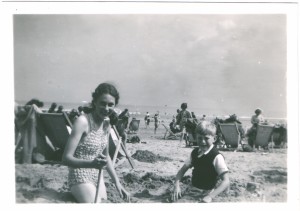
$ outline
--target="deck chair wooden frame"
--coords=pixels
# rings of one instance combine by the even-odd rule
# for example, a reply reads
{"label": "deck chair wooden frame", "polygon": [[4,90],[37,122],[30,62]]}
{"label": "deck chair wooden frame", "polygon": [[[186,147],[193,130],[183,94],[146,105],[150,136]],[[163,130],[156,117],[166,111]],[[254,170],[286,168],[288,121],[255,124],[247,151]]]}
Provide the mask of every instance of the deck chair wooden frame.
{"label": "deck chair wooden frame", "polygon": [[187,134],[184,138],[186,143],[186,146],[193,146],[197,145],[197,140],[196,140],[191,132],[187,132]]}
{"label": "deck chair wooden frame", "polygon": [[167,127],[163,122],[162,124],[166,131],[165,132],[164,137],[165,141],[167,139],[175,139],[180,138],[181,134],[181,132],[177,133],[173,133],[170,129],[171,128]]}
{"label": "deck chair wooden frame", "polygon": [[[257,127],[257,131],[255,140],[254,141],[254,147],[267,147],[269,143],[269,141],[270,139],[272,143],[273,141],[272,136],[273,131],[274,127],[270,125],[260,125],[260,123]],[[273,147],[273,142],[272,144]]]}
{"label": "deck chair wooden frame", "polygon": [[126,127],[125,122],[126,124],[125,120],[121,119],[118,119],[118,122],[116,124],[116,126],[115,126],[118,132],[118,134],[121,134],[125,132],[126,130],[125,125]]}
{"label": "deck chair wooden frame", "polygon": [[[123,150],[132,168],[134,169],[134,167],[133,163],[130,158],[125,147],[122,142],[121,138],[118,133],[117,128],[114,126],[112,126],[110,132],[109,138],[109,142],[108,149],[106,148],[103,150],[109,150],[109,156],[111,153],[111,146],[114,146],[113,150],[114,150],[112,158],[112,163],[113,167],[115,166],[117,157],[119,153],[120,147]],[[96,188],[96,192],[94,202],[95,203],[101,202],[101,198],[98,197],[99,193],[99,188],[101,181],[101,179],[103,174],[103,170],[101,169],[98,174],[98,179]]]}
{"label": "deck chair wooden frame", "polygon": [[136,134],[138,132],[139,128],[140,120],[136,119],[132,119],[130,123],[129,124],[129,128],[128,133],[131,134]]}
{"label": "deck chair wooden frame", "polygon": [[64,113],[40,113],[38,116],[40,122],[42,127],[45,134],[50,140],[55,148],[60,148],[58,149],[64,150],[65,146],[70,135],[67,126],[70,126],[72,129],[72,124],[68,117],[66,113],[62,112]]}
{"label": "deck chair wooden frame", "polygon": [[231,148],[235,148],[237,149],[239,145],[240,141],[240,135],[237,124],[235,123],[219,123],[220,129],[223,136],[226,147]]}
{"label": "deck chair wooden frame", "polygon": [[[132,168],[134,169],[134,165],[126,149],[126,148],[122,142],[122,138],[120,137],[118,132],[115,126],[113,126],[111,127],[110,138],[110,142],[109,149],[112,149],[112,143],[115,147],[115,149],[113,153],[112,160],[113,165],[115,164],[118,154],[121,153],[122,155],[126,154],[125,155],[129,162]],[[120,150],[121,147],[124,153],[124,154],[120,152]]]}

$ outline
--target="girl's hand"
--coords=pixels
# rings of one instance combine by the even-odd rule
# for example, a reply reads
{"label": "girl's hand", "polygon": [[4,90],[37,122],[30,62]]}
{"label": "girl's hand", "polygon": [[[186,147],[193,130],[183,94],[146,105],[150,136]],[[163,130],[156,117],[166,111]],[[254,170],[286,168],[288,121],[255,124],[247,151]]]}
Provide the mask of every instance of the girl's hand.
{"label": "girl's hand", "polygon": [[106,156],[105,157],[102,153],[100,156],[94,159],[92,163],[93,163],[93,167],[98,169],[102,169],[105,165],[106,166],[107,163]]}
{"label": "girl's hand", "polygon": [[130,202],[130,193],[128,192],[123,188],[121,192],[122,192],[122,195],[121,196],[125,201]]}
{"label": "girl's hand", "polygon": [[117,184],[117,189],[119,192],[121,198],[128,202],[130,202],[130,193],[127,192],[121,185],[120,183],[118,186]]}

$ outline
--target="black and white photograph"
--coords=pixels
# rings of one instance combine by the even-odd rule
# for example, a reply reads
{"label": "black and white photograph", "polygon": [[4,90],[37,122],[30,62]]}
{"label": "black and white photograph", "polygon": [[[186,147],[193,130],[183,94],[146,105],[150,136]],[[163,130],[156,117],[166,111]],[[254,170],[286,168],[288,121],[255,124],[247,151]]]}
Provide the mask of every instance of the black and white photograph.
{"label": "black and white photograph", "polygon": [[76,3],[56,3],[59,7],[63,5],[68,9],[55,9],[51,2],[39,4],[35,3],[9,4],[4,17],[9,17],[9,52],[12,57],[8,62],[11,67],[10,112],[14,106],[14,112],[9,119],[12,133],[8,141],[11,146],[9,154],[14,204],[35,204],[118,203],[193,204],[202,203],[221,204],[240,203],[283,205],[294,204],[299,206],[299,164],[298,111],[299,95],[297,56],[297,3],[214,3],[176,2],[152,3],[141,9],[142,3],[132,2],[124,9],[125,2],[114,3],[104,2]]}

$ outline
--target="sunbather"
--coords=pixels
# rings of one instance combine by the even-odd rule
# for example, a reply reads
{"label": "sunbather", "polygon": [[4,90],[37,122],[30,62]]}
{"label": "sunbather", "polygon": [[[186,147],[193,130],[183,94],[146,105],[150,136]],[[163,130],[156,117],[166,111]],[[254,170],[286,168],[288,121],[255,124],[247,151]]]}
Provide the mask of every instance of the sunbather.
{"label": "sunbather", "polygon": [[180,132],[180,128],[178,127],[177,127],[176,123],[176,119],[172,119],[172,121],[169,125],[170,129],[173,133],[177,133]]}

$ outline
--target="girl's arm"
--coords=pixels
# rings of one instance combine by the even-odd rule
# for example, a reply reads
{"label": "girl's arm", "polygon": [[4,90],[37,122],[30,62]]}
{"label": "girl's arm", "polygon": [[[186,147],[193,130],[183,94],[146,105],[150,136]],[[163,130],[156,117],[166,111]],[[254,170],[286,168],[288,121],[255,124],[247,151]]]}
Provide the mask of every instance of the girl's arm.
{"label": "girl's arm", "polygon": [[124,188],[121,184],[119,180],[115,170],[112,164],[112,161],[108,153],[108,151],[106,155],[107,164],[106,169],[113,181],[118,191],[122,199],[123,197],[126,201],[130,201],[130,195]]}
{"label": "girl's arm", "polygon": [[101,159],[93,160],[87,160],[79,159],[75,157],[74,156],[75,151],[83,134],[85,134],[88,130],[88,124],[87,120],[85,116],[79,116],[75,121],[73,125],[72,131],[66,144],[62,159],[63,163],[68,166],[76,168],[99,168],[103,167],[103,160],[101,163]]}

